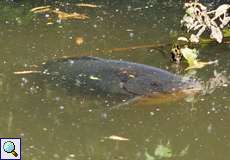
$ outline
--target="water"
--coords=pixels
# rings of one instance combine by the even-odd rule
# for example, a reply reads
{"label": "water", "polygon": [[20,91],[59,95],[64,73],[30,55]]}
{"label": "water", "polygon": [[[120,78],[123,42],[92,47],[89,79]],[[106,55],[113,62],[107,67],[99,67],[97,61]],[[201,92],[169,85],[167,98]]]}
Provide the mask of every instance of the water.
{"label": "water", "polygon": [[[1,108],[0,117],[0,137],[21,137],[23,144],[23,158],[35,160],[62,159],[68,160],[77,159],[108,159],[112,160],[129,159],[143,160],[147,159],[146,152],[152,156],[157,146],[161,144],[165,146],[169,145],[173,155],[170,159],[196,160],[211,159],[220,159],[224,160],[229,158],[230,140],[229,131],[230,97],[229,86],[219,88],[210,94],[196,96],[194,101],[189,103],[182,99],[177,101],[161,103],[146,107],[136,107],[128,106],[117,109],[109,109],[114,105],[118,104],[117,100],[95,95],[70,94],[64,89],[51,86],[34,75],[18,76],[13,75],[14,71],[37,69],[32,65],[37,65],[55,57],[92,55],[105,58],[122,59],[155,66],[175,72],[175,68],[170,64],[168,52],[170,48],[166,47],[159,50],[153,49],[139,49],[120,52],[106,52],[108,49],[158,43],[167,43],[172,41],[175,34],[181,31],[179,21],[183,14],[182,2],[166,1],[133,1],[99,1],[94,3],[103,7],[95,9],[80,9],[73,6],[76,2],[70,0],[70,6],[59,2],[51,4],[70,12],[75,11],[87,14],[91,19],[83,21],[69,21],[47,25],[45,15],[34,17],[28,14],[30,8],[48,3],[40,2],[33,4],[29,2],[14,2],[2,3],[0,7],[7,7],[5,10],[1,9],[0,54],[0,104]],[[219,66],[208,66],[197,71],[196,76],[205,82],[212,77],[215,69],[218,73],[225,71],[228,77],[230,60],[229,45],[213,45],[200,48],[200,60],[219,60]],[[129,138],[129,141],[115,141],[107,138],[112,135]],[[76,37],[83,38],[83,44],[79,45],[75,43]],[[183,149],[185,154],[179,155]],[[182,71],[180,75],[186,73]],[[21,10],[17,12],[16,8]]]}

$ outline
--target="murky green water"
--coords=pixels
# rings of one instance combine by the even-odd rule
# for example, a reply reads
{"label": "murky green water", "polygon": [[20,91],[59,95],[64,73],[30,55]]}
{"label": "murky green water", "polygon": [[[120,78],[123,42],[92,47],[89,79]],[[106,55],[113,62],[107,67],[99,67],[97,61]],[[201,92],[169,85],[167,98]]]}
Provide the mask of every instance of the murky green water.
{"label": "murky green water", "polygon": [[[113,160],[128,159],[147,160],[146,152],[154,157],[154,152],[158,145],[169,145],[173,155],[170,159],[196,160],[204,160],[217,159],[222,160],[229,159],[230,153],[230,128],[229,124],[230,118],[230,94],[228,86],[218,88],[210,94],[196,96],[194,103],[188,103],[184,99],[174,102],[161,103],[150,107],[136,107],[128,106],[117,109],[110,109],[113,104],[117,104],[117,100],[109,99],[99,96],[90,95],[72,94],[63,89],[52,87],[41,79],[33,75],[21,76],[12,75],[14,71],[35,69],[31,65],[37,65],[55,57],[90,55],[107,58],[127,60],[159,67],[176,72],[169,61],[168,48],[166,47],[160,50],[152,49],[141,49],[119,52],[103,52],[109,49],[123,47],[159,43],[167,43],[173,41],[173,35],[180,30],[180,19],[183,14],[182,2],[166,1],[130,1],[99,1],[95,3],[103,7],[95,9],[91,8],[81,9],[74,6],[76,2],[64,3],[64,7],[59,3],[52,3],[57,7],[63,8],[70,12],[75,11],[87,14],[91,19],[83,21],[68,21],[56,22],[52,25],[48,25],[44,14],[35,17],[33,21],[28,13],[30,8],[39,6],[39,2],[33,6],[25,2],[17,3],[1,4],[1,7],[7,6],[9,11],[13,12],[16,8],[20,8],[24,11],[17,12],[19,18],[6,14],[6,10],[0,10],[0,97],[0,137],[21,137],[23,144],[23,159],[41,160],[60,159],[70,160],[75,159],[106,159]],[[219,65],[206,67],[197,71],[197,77],[205,82],[212,77],[215,69],[218,73],[225,71],[228,77],[230,70],[230,62],[229,45],[213,45],[200,48],[200,60],[219,60]],[[129,138],[129,141],[116,141],[105,138],[113,135]],[[84,41],[82,45],[76,45],[75,41],[76,37],[82,37]],[[26,15],[30,18],[25,19],[20,18]],[[185,154],[180,154],[182,150]]]}

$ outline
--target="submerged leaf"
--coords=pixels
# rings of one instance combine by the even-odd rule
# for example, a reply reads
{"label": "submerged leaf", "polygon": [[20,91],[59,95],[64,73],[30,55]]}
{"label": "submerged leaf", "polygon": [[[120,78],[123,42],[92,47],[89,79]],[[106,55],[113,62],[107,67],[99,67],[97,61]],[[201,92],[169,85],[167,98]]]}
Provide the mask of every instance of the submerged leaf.
{"label": "submerged leaf", "polygon": [[110,135],[112,136],[106,137],[105,138],[118,141],[129,141],[129,139],[127,138],[114,135]]}
{"label": "submerged leaf", "polygon": [[161,144],[156,147],[158,148],[156,148],[154,153],[155,155],[156,156],[160,158],[171,158],[173,156],[172,151],[169,147],[168,145],[163,145]]}
{"label": "submerged leaf", "polygon": [[101,79],[95,76],[91,75],[89,78],[92,80],[101,80]]}
{"label": "submerged leaf", "polygon": [[181,151],[178,156],[181,157],[185,156],[188,152],[189,146],[187,146],[182,150]]}
{"label": "submerged leaf", "polygon": [[146,159],[144,160],[155,160],[155,157],[150,155],[147,151],[145,151],[145,155]]}

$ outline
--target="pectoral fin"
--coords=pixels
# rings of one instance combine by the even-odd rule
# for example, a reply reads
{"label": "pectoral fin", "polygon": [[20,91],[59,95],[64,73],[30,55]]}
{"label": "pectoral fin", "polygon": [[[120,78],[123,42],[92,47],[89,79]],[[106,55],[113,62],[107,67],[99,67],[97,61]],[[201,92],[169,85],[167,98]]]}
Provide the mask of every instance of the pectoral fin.
{"label": "pectoral fin", "polygon": [[127,106],[136,107],[141,107],[154,106],[162,104],[164,104],[168,103],[173,102],[186,97],[186,94],[184,92],[178,91],[179,92],[169,93],[153,93],[149,95],[137,96],[131,99],[126,101],[126,102],[121,103],[113,107],[114,108],[118,108]]}

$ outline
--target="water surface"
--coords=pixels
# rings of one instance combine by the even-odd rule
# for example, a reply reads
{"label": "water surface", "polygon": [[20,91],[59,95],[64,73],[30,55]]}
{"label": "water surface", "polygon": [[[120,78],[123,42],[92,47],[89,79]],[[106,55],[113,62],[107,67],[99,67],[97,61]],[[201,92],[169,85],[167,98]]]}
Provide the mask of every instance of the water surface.
{"label": "water surface", "polygon": [[[228,86],[219,88],[210,94],[196,96],[194,101],[189,103],[182,99],[175,102],[168,102],[162,103],[148,107],[136,107],[128,106],[117,109],[109,109],[118,102],[112,98],[106,98],[98,95],[90,95],[72,94],[61,88],[55,88],[33,75],[21,76],[15,76],[12,72],[20,70],[34,69],[33,65],[37,65],[55,57],[91,55],[106,58],[121,59],[150,65],[177,72],[169,60],[169,47],[164,47],[159,50],[146,48],[119,52],[106,52],[108,49],[158,43],[167,43],[172,42],[175,34],[182,32],[180,26],[180,19],[183,15],[182,2],[145,0],[147,1],[130,0],[126,1],[98,1],[94,3],[103,7],[95,9],[81,9],[74,6],[75,1],[69,1],[69,5],[63,1],[50,4],[69,12],[74,11],[87,14],[91,19],[83,21],[68,21],[56,22],[52,25],[48,25],[44,14],[35,17],[29,14],[29,9],[47,3],[39,2],[32,4],[25,2],[10,2],[1,4],[5,9],[0,10],[0,45],[1,49],[0,56],[0,104],[1,108],[0,117],[0,137],[21,137],[23,144],[23,158],[35,160],[63,159],[67,160],[78,159],[107,159],[114,160],[127,159],[146,160],[146,151],[154,157],[154,151],[159,144],[165,145],[169,143],[174,156],[168,159],[198,160],[211,159],[219,159],[224,160],[229,158],[230,141],[229,128],[230,115],[230,94]],[[229,45],[213,45],[200,48],[200,60],[219,60],[219,65],[207,67],[197,70],[196,77],[205,82],[212,77],[215,69],[219,73],[225,70],[227,77],[229,73],[230,63]],[[130,139],[124,142],[107,139],[110,135],[115,135]],[[76,37],[81,37],[85,40],[80,46],[75,43]],[[180,152],[187,148],[185,155],[179,156]],[[8,10],[12,15],[6,14]],[[186,74],[182,70],[181,74]],[[16,12],[17,8],[21,11]]]}

